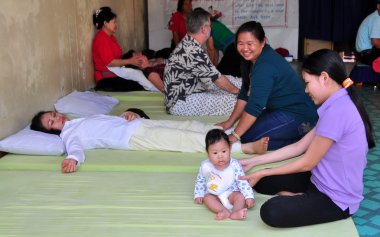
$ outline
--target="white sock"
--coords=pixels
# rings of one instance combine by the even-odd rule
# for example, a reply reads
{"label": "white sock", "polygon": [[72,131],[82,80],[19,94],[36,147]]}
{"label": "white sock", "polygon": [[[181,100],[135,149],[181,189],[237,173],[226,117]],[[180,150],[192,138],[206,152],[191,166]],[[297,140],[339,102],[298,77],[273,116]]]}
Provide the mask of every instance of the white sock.
{"label": "white sock", "polygon": [[236,141],[238,142],[233,143],[231,147],[231,152],[234,153],[243,153],[242,150],[242,145],[240,141]]}
{"label": "white sock", "polygon": [[231,131],[235,131],[233,130],[236,128],[232,127],[226,130],[225,131],[226,134],[229,135],[233,132]]}

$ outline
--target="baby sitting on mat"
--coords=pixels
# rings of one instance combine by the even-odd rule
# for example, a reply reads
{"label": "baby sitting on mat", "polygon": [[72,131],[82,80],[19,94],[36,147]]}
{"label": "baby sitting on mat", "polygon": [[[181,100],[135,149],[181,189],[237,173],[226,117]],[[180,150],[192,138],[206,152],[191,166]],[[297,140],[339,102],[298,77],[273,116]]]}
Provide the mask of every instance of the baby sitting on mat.
{"label": "baby sitting on mat", "polygon": [[236,220],[241,220],[246,218],[247,212],[247,208],[252,208],[255,204],[253,191],[247,180],[239,180],[239,176],[244,176],[244,172],[238,161],[230,157],[231,149],[230,143],[227,135],[221,129],[213,129],[208,132],[206,136],[206,149],[209,159],[202,162],[197,178],[194,191],[194,198],[196,203],[200,204],[204,203],[212,212],[216,213],[215,220],[222,220],[228,218]]}

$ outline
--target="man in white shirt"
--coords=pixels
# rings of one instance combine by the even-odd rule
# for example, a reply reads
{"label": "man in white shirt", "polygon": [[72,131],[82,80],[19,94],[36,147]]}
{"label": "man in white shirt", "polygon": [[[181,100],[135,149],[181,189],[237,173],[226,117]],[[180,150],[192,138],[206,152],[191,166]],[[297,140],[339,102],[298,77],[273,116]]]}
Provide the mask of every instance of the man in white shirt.
{"label": "man in white shirt", "polygon": [[380,0],[377,0],[377,9],[371,14],[366,17],[361,24],[358,30],[356,41],[356,49],[359,54],[359,60],[365,64],[372,65],[372,63],[376,58],[380,57]]}

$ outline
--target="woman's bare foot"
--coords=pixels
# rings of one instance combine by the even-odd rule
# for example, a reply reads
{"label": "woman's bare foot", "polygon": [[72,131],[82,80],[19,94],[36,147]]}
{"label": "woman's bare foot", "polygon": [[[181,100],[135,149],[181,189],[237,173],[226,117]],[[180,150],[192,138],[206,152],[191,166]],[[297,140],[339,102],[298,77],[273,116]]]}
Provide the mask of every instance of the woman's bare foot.
{"label": "woman's bare foot", "polygon": [[242,144],[242,149],[243,153],[248,154],[265,154],[268,149],[269,137],[264,137],[254,142],[253,142]]}
{"label": "woman's bare foot", "polygon": [[247,208],[244,208],[240,210],[232,213],[231,212],[230,219],[235,220],[242,220],[246,218],[247,212]]}
{"label": "woman's bare foot", "polygon": [[301,195],[304,193],[299,192],[301,193],[295,193],[287,191],[281,191],[277,193],[277,195],[282,196],[290,196]]}
{"label": "woman's bare foot", "polygon": [[223,220],[228,218],[232,215],[231,214],[228,210],[224,210],[220,212],[216,214],[216,215],[215,219],[218,220]]}

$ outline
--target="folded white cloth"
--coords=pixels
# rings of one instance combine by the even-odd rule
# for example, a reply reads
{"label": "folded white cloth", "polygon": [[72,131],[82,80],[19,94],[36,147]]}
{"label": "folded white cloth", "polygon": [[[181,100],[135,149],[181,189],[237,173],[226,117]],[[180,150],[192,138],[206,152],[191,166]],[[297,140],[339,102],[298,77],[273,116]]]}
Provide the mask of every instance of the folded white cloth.
{"label": "folded white cloth", "polygon": [[159,91],[145,76],[142,72],[143,71],[135,69],[123,67],[107,67],[109,70],[118,76],[127,80],[130,80],[138,82],[141,86],[143,86],[145,90],[152,91]]}

